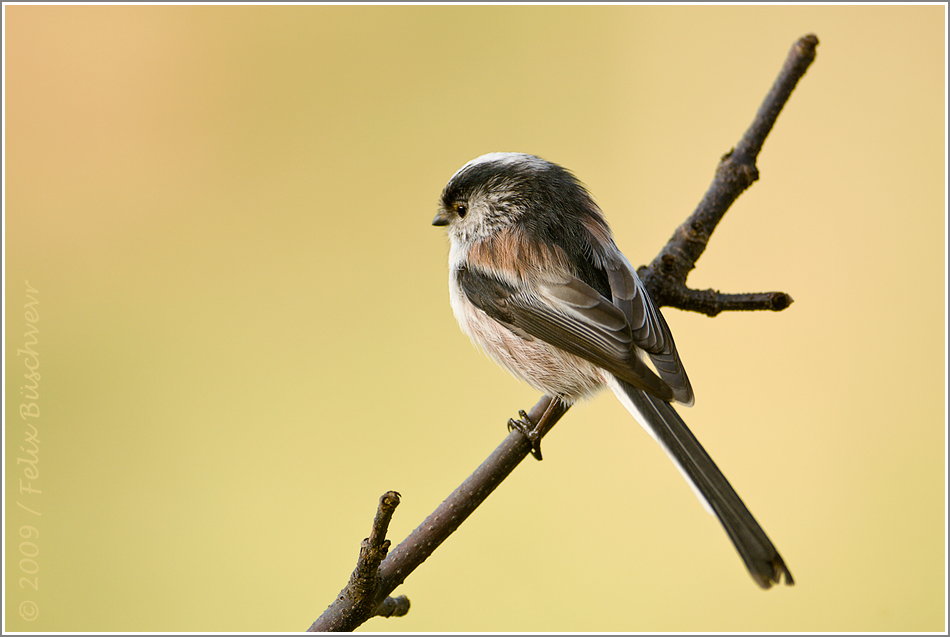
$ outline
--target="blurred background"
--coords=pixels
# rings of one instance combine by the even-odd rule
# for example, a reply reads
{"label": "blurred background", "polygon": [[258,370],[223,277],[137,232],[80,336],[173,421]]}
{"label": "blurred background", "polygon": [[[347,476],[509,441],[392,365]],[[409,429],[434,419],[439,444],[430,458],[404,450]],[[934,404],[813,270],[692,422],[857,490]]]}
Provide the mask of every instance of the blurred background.
{"label": "blurred background", "polygon": [[[795,575],[796,585],[764,592],[754,584],[716,520],[705,513],[670,461],[609,394],[575,407],[545,441],[543,463],[528,460],[398,591],[413,601],[406,618],[370,620],[364,631],[942,631],[946,629],[945,236],[945,8],[941,6],[360,6],[5,6],[5,539],[6,629],[16,631],[303,631],[345,585],[382,493],[393,488],[404,496],[389,533],[397,544],[502,441],[507,419],[540,398],[480,354],[458,330],[447,299],[447,238],[430,224],[441,189],[458,166],[488,151],[527,151],[569,167],[586,183],[608,216],[619,246],[635,266],[648,263],[703,196],[720,158],[744,133],[795,40],[809,32],[819,36],[818,57],[785,108],[759,159],[761,179],[732,206],[688,283],[729,292],[786,290],[796,301],[786,312],[704,316],[666,310],[698,398],[684,416],[774,541]],[[23,376],[37,360],[41,379],[35,402]],[[32,324],[38,357],[22,354]],[[19,417],[32,401],[40,417]]]}

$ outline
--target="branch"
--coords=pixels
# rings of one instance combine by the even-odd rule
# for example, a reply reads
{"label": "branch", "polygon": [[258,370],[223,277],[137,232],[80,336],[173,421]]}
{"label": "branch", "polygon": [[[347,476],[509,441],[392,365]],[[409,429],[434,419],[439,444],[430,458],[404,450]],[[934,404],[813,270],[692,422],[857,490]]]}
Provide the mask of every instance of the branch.
{"label": "branch", "polygon": [[[695,211],[677,230],[650,266],[640,268],[638,272],[655,303],[714,316],[722,311],[751,310],[783,310],[793,302],[789,295],[779,292],[728,295],[712,290],[693,290],[685,286],[686,277],[704,251],[713,232],[728,208],[759,177],[755,162],[765,140],[795,86],[815,57],[817,36],[805,35],[793,46],[783,68],[752,123],[736,147],[722,158],[713,182]],[[391,491],[382,497],[370,537],[363,542],[357,567],[341,594],[312,625],[308,631],[351,631],[374,615],[401,615],[408,611],[409,603],[405,597],[387,597],[451,535],[532,450],[532,444],[521,431],[514,430],[502,443],[433,513],[387,556],[389,542],[384,539],[392,514],[399,501],[399,494]],[[538,439],[547,433],[569,408],[545,395],[528,413],[531,423],[539,423],[546,414]]]}
{"label": "branch", "polygon": [[388,617],[405,615],[410,607],[407,597],[388,598],[378,601],[375,596],[380,587],[379,566],[387,554],[391,542],[385,538],[394,511],[400,502],[400,494],[393,490],[384,494],[380,499],[377,512],[369,537],[362,542],[357,565],[347,585],[338,596],[336,600],[311,627],[310,631],[317,630],[338,632],[343,631],[351,631],[373,616],[380,615]]}
{"label": "branch", "polygon": [[685,287],[686,278],[704,251],[713,232],[730,206],[759,176],[756,161],[766,138],[795,87],[815,58],[818,38],[810,34],[799,39],[792,47],[780,73],[758,111],[754,120],[737,145],[722,157],[714,179],[695,211],[675,232],[667,244],[649,266],[639,268],[638,273],[656,304],[715,316],[722,311],[751,310],[784,310],[794,301],[790,295],[780,292],[733,295],[725,295],[713,290],[698,291]]}
{"label": "branch", "polygon": [[[387,600],[390,593],[398,586],[441,545],[520,463],[532,449],[532,444],[521,431],[514,430],[478,468],[379,565],[374,589],[369,590],[362,585],[364,578],[356,576],[362,569],[363,553],[361,548],[360,562],[347,586],[321,616],[313,623],[307,632],[350,631],[377,613],[369,611]],[[550,406],[551,410],[546,419],[546,428],[539,433],[542,438],[569,408],[558,401],[551,406],[552,399],[545,395],[527,415],[531,422],[538,423]],[[390,492],[382,498],[394,493],[398,505],[398,493]],[[354,578],[360,583],[354,585]]]}

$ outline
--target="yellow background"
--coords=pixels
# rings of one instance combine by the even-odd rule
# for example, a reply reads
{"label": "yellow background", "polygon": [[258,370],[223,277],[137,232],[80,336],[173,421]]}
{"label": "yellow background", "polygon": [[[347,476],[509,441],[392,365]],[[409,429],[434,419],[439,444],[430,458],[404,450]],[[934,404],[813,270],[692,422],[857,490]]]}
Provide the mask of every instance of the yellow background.
{"label": "yellow background", "polygon": [[[719,159],[743,134],[796,38],[813,31],[821,39],[817,60],[797,88],[760,155],[761,178],[729,212],[688,283],[733,292],[781,289],[796,299],[787,312],[704,316],[666,310],[698,397],[685,417],[773,539],[798,583],[765,593],[755,586],[717,522],[705,514],[672,464],[608,394],[574,408],[545,442],[545,462],[528,461],[398,591],[413,600],[409,616],[364,624],[376,631],[943,631],[945,600],[945,14],[943,6],[661,7],[126,7],[14,6],[5,8],[6,100],[6,627],[10,631],[298,631],[306,629],[345,584],[382,492],[393,488],[404,495],[389,534],[397,544],[504,438],[506,420],[539,398],[476,351],[458,330],[448,305],[445,230],[430,226],[441,187],[460,165],[484,152],[516,150],[537,154],[574,170],[602,205],[623,251],[635,265],[649,262],[703,195]],[[25,281],[40,292],[40,494],[18,494],[25,427],[16,412],[23,399]],[[35,525],[39,591],[22,588],[20,530]],[[40,614],[26,623],[17,609],[32,599]]]}

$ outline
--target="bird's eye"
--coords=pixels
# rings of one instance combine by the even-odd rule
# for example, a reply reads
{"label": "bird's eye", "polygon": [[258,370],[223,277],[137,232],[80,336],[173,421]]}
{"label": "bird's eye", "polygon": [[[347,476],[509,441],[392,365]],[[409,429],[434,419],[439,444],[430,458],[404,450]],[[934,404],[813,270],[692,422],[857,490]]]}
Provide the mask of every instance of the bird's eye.
{"label": "bird's eye", "polygon": [[460,218],[464,218],[468,212],[466,204],[458,203],[455,206],[455,211]]}

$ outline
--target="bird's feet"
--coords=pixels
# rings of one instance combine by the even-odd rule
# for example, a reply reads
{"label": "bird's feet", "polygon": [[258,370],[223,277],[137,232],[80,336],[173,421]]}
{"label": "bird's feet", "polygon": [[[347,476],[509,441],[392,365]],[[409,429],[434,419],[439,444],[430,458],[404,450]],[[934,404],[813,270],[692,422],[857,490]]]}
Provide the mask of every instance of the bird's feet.
{"label": "bird's feet", "polygon": [[520,420],[510,419],[507,424],[509,432],[514,431],[519,431],[531,445],[531,453],[534,458],[539,461],[543,460],[540,446],[541,440],[541,433],[540,423],[537,425],[533,424],[527,413],[523,410],[519,410]]}

